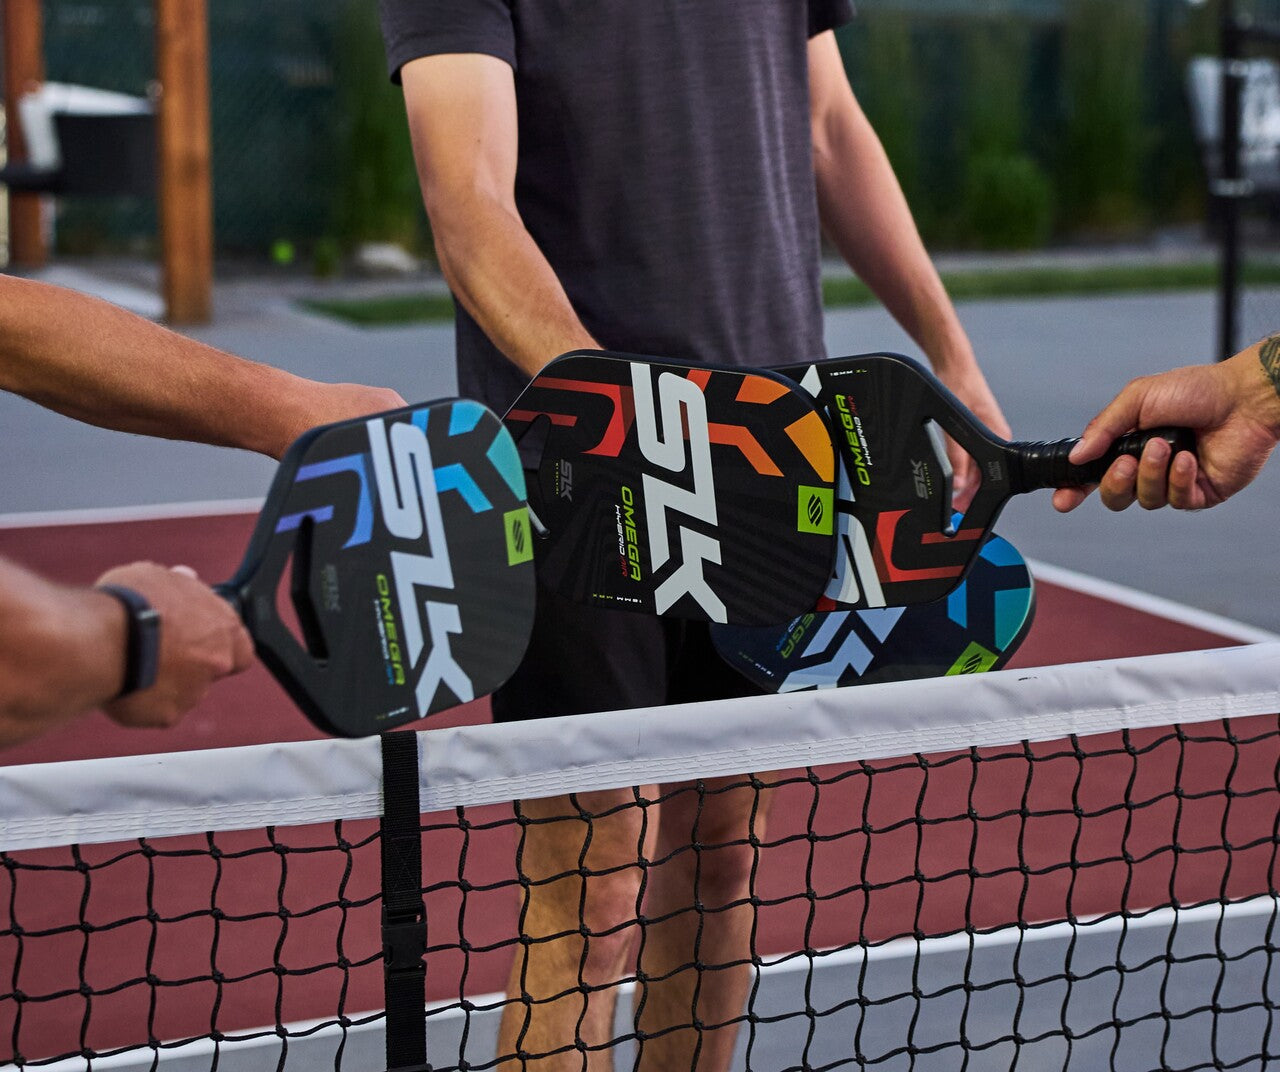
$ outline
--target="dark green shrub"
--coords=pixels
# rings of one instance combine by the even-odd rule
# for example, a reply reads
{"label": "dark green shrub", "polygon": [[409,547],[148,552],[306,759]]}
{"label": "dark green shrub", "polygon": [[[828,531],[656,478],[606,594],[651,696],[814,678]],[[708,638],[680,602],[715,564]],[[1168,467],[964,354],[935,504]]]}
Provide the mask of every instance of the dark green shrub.
{"label": "dark green shrub", "polygon": [[1147,35],[1145,0],[1066,0],[1064,87],[1067,112],[1059,171],[1065,223],[1071,227],[1119,234],[1137,229],[1147,221],[1141,182],[1145,152],[1153,142],[1144,122],[1143,54]]}
{"label": "dark green shrub", "polygon": [[862,16],[839,35],[850,79],[862,107],[878,133],[901,184],[913,206],[917,206],[923,195],[921,168],[921,131],[924,113],[918,58],[913,48],[911,28],[915,20],[905,13],[891,10],[878,10]]}
{"label": "dark green shrub", "polygon": [[393,241],[416,253],[430,252],[429,234],[416,174],[401,89],[389,82],[379,26],[376,0],[345,0],[338,37],[340,48],[335,58],[338,88],[339,166],[334,169],[336,233],[347,249],[364,242]]}
{"label": "dark green shrub", "polygon": [[1025,153],[990,151],[971,156],[968,162],[963,204],[963,233],[971,244],[988,249],[1024,249],[1042,246],[1050,236],[1053,222],[1053,194],[1051,182],[1041,166]]}

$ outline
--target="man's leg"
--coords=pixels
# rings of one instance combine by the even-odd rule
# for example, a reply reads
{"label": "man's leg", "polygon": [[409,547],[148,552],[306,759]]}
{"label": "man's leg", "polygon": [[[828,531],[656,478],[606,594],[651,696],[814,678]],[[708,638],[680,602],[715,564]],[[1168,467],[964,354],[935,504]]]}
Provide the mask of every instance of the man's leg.
{"label": "man's leg", "polygon": [[771,794],[745,778],[707,779],[700,794],[692,785],[663,786],[659,835],[647,885],[644,913],[647,923],[642,932],[636,1000],[638,1029],[642,1034],[640,1069],[648,1072],[723,1072],[728,1068],[752,978],[751,943],[756,911],[752,905],[758,852],[749,839],[763,839]]}
{"label": "man's leg", "polygon": [[[557,1057],[526,1064],[540,1072],[610,1068],[609,1052],[581,1053],[576,1044],[599,1045],[610,1037],[618,982],[628,968],[635,943],[641,840],[654,841],[657,809],[638,807],[631,789],[521,802],[524,823],[519,850],[520,873],[528,880],[521,909],[522,946],[517,948],[507,995],[515,1002],[503,1008],[499,1057],[563,1050]],[[533,637],[520,668],[493,699],[494,717],[501,722],[602,710],[652,706],[665,702],[671,626],[663,621],[630,612],[582,607],[539,585]],[[591,986],[607,987],[591,994]]]}
{"label": "man's leg", "polygon": [[547,1072],[564,1070],[606,1072],[613,1067],[611,1050],[588,1050],[610,1042],[620,979],[625,976],[636,942],[642,852],[646,859],[656,836],[656,808],[638,807],[634,791],[627,789],[521,802],[520,812],[525,821],[517,856],[518,872],[527,882],[520,920],[521,942],[511,972],[499,1036],[499,1057],[553,1053],[549,1058],[530,1058],[522,1067]]}

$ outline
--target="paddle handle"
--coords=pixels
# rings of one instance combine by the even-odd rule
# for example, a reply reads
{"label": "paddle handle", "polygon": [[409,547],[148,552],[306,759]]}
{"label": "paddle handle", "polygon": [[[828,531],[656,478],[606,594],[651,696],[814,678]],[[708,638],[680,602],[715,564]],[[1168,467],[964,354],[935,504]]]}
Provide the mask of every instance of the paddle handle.
{"label": "paddle handle", "polygon": [[244,600],[237,588],[231,581],[212,585],[213,592],[228,602],[236,613],[243,619]]}
{"label": "paddle handle", "polygon": [[1156,438],[1163,438],[1171,448],[1171,458],[1181,451],[1195,451],[1196,441],[1194,432],[1188,428],[1162,427],[1129,433],[1117,439],[1102,457],[1082,465],[1069,463],[1068,456],[1079,440],[1071,439],[1053,442],[1015,443],[1021,465],[1022,486],[1018,491],[1029,491],[1041,488],[1073,487],[1097,484],[1114,461],[1125,455],[1139,457],[1149,442]]}

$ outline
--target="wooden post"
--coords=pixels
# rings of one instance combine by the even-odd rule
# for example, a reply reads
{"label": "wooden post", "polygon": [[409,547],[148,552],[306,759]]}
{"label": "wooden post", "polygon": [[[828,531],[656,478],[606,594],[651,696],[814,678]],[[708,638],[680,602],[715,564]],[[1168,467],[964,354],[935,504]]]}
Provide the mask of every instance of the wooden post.
{"label": "wooden post", "polygon": [[[17,120],[18,97],[44,81],[42,19],[41,0],[0,0],[3,12],[0,35],[3,40],[4,102],[7,119],[7,143],[9,161],[18,162],[27,160],[27,148]],[[41,196],[33,193],[9,194],[9,251],[11,263],[27,267],[40,267],[46,263],[49,254],[41,218]]]}
{"label": "wooden post", "polygon": [[155,0],[156,56],[160,94],[158,118],[159,224],[162,249],[163,293],[169,322],[183,324],[208,322],[212,315],[213,239],[207,0]]}

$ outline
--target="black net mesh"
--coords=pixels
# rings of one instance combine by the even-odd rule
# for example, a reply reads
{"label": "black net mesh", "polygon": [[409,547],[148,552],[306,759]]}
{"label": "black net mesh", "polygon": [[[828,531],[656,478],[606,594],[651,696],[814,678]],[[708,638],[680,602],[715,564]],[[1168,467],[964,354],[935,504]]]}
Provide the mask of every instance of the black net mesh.
{"label": "black net mesh", "polygon": [[[1280,817],[1280,725],[1267,717],[699,781],[694,759],[686,783],[574,794],[548,799],[455,809],[422,817],[428,1062],[431,1069],[599,1067],[762,1069],[1259,1069],[1275,1058],[1277,821]],[[149,1067],[181,1056],[183,1068],[384,1067],[378,833],[370,820],[5,854],[0,961],[0,1028],[5,1060],[27,1067],[117,1053],[113,1067]]]}
{"label": "black net mesh", "polygon": [[333,825],[42,850],[3,857],[7,917],[0,939],[5,991],[0,1000],[0,1032],[8,1041],[3,1058],[18,1065],[42,1065],[58,1059],[150,1051],[139,1064],[198,1039],[208,1039],[211,1059],[226,1040],[283,1039],[352,1026],[351,1009],[374,1009],[382,1005],[378,909],[376,824],[364,822]]}

